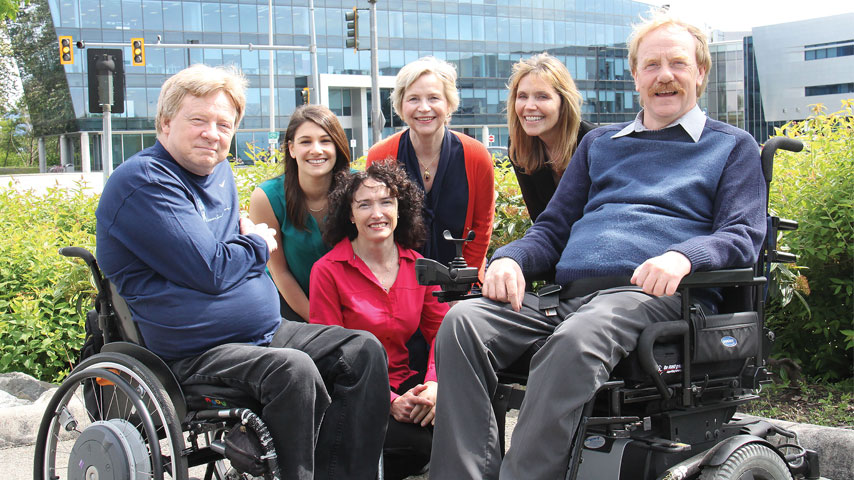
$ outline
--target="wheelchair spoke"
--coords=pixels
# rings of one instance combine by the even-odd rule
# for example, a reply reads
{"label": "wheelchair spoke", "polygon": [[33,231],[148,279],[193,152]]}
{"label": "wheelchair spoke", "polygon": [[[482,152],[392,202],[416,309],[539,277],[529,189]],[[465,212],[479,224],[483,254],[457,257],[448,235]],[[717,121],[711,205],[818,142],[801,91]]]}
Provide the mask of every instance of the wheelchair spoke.
{"label": "wheelchair spoke", "polygon": [[[175,454],[183,451],[183,438],[180,434],[180,426],[170,405],[163,408],[151,394],[152,389],[143,375],[121,365],[98,365],[93,365],[93,373],[85,369],[78,374],[74,373],[60,386],[43,421],[36,450],[36,478],[63,480],[69,478],[98,478],[90,473],[115,468],[129,473],[128,478],[135,480],[186,480],[186,463],[177,466],[174,462]],[[101,377],[97,372],[109,371]],[[103,378],[115,374],[111,379]]]}

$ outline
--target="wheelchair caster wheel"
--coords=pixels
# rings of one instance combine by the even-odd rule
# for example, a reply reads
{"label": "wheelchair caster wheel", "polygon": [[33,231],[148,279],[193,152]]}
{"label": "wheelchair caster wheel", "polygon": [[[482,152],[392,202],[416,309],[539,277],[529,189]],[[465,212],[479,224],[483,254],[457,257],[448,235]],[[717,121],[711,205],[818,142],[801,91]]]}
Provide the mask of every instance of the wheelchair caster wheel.
{"label": "wheelchair caster wheel", "polygon": [[121,419],[113,419],[106,421],[97,421],[88,426],[74,442],[68,460],[68,468],[69,480],[97,480],[118,479],[139,480],[151,478],[151,468],[145,442],[141,434],[128,421]]}

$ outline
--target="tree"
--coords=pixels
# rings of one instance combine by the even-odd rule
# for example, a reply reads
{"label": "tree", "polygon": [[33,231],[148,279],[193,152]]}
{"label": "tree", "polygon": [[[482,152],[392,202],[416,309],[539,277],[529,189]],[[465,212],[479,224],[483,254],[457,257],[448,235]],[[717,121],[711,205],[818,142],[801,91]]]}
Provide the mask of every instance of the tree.
{"label": "tree", "polygon": [[19,9],[28,2],[19,0],[0,0],[0,20],[10,19],[11,20],[15,20]]}

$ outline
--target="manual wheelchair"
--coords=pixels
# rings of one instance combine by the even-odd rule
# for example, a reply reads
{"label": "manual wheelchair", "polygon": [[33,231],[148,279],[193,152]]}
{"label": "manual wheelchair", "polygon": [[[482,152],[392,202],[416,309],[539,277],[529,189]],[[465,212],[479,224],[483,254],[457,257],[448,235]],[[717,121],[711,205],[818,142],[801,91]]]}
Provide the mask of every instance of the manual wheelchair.
{"label": "manual wheelchair", "polygon": [[88,312],[86,323],[87,337],[80,361],[59,387],[47,407],[38,432],[34,460],[34,480],[157,479],[188,480],[190,467],[206,466],[204,480],[280,479],[273,440],[264,423],[255,412],[260,412],[260,404],[238,390],[219,386],[182,388],[164,361],[147,349],[125,302],[117,293],[113,284],[102,274],[92,253],[80,247],[67,247],[60,250],[61,255],[81,258],[88,266],[97,289],[95,308]]}
{"label": "manual wheelchair", "polygon": [[[570,449],[565,479],[648,480],[655,479],[752,480],[819,479],[819,455],[800,446],[795,434],[763,420],[736,418],[738,406],[757,398],[756,393],[770,378],[765,368],[774,334],[764,326],[764,308],[772,262],[795,262],[795,255],[776,250],[777,231],[797,229],[797,223],[768,215],[768,230],[760,257],[753,267],[690,274],[681,281],[682,320],[654,323],[642,332],[636,350],[618,364],[610,378],[585,406]],[[429,259],[419,259],[415,269],[420,284],[440,286],[439,300],[450,301],[479,296],[470,289],[477,280],[477,268],[467,267],[460,253],[464,240],[451,239],[446,231],[446,238],[457,243],[457,258],[446,266]],[[498,372],[499,384],[492,401],[503,445],[506,412],[521,407],[531,358],[546,340],[534,345],[507,369]],[[772,176],[774,155],[777,149],[800,151],[803,147],[800,141],[775,137],[763,147],[761,158],[767,193]],[[692,290],[700,288],[722,288],[724,300],[717,315],[707,315],[691,301]],[[547,285],[539,289],[540,302],[557,301],[556,290]],[[772,442],[771,437],[784,439],[782,446]]]}

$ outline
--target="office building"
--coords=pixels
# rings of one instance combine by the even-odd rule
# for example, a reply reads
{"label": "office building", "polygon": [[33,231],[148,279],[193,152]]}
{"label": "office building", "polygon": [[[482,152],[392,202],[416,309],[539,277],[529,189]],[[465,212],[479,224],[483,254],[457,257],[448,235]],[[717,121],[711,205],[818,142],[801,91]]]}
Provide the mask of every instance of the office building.
{"label": "office building", "polygon": [[[273,107],[270,103],[270,51],[258,48],[268,44],[271,30],[274,46],[309,46],[313,13],[317,49],[318,91],[308,90],[311,101],[327,104],[339,116],[359,156],[373,143],[370,118],[370,26],[367,0],[315,0],[313,11],[306,0],[33,0],[10,29],[36,134],[42,138],[58,137],[64,163],[95,170],[101,168],[102,113],[90,113],[85,49],[73,48],[74,63],[60,65],[57,37],[68,36],[76,43],[117,45],[124,51],[125,93],[124,112],[112,116],[112,148],[115,165],[154,141],[153,119],[160,85],[170,75],[193,63],[237,64],[250,79],[246,116],[237,134],[233,154],[244,159],[247,142],[266,148],[270,130],[283,131],[294,108],[303,102],[302,89],[313,86],[311,57],[307,51],[273,51]],[[583,117],[598,124],[631,120],[639,107],[626,58],[625,40],[632,24],[651,5],[627,0],[565,2],[561,0],[405,0],[377,2],[378,59],[381,106],[385,121],[382,135],[389,135],[403,124],[393,113],[388,100],[395,75],[401,66],[424,55],[434,55],[457,65],[461,103],[450,126],[482,140],[491,135],[495,145],[506,145],[505,85],[514,61],[546,50],[566,63],[585,98]],[[345,47],[345,14],[355,6],[359,8],[359,51]],[[145,66],[133,66],[129,49],[132,38],[144,38]],[[223,48],[224,44],[244,48]]]}
{"label": "office building", "polygon": [[[831,112],[841,109],[841,100],[854,99],[854,35],[850,26],[854,23],[854,13],[752,28],[752,33],[734,35],[743,39],[724,38],[710,44],[713,60],[713,68],[707,92],[700,104],[711,117],[745,129],[761,144],[775,134],[774,129],[792,120],[802,120],[812,114],[814,105],[822,104]],[[739,60],[743,58],[743,67],[739,67]]]}

